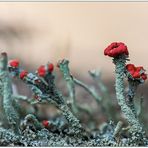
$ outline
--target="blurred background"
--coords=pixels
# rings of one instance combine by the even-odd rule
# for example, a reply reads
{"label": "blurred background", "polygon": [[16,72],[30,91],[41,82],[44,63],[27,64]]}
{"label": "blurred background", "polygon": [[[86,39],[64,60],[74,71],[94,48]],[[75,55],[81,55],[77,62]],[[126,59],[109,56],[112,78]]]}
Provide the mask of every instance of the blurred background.
{"label": "blurred background", "polygon": [[[94,83],[88,74],[88,70],[93,69],[99,69],[102,73],[102,80],[108,88],[111,94],[115,95],[114,84],[114,66],[110,58],[104,56],[103,51],[111,42],[118,41],[124,42],[128,47],[129,50],[131,63],[138,65],[143,65],[148,72],[148,64],[147,60],[148,50],[148,3],[146,2],[45,2],[0,2],[0,51],[7,51],[10,59],[16,58],[20,60],[23,67],[31,71],[35,71],[39,65],[47,63],[49,61],[56,65],[57,61],[65,58],[70,61],[70,67],[72,74],[88,84],[94,84]],[[145,116],[148,110],[146,107],[148,93],[147,89],[148,89],[147,83],[146,83],[139,88],[139,96],[143,95],[144,96]],[[20,85],[18,89],[20,93],[29,95],[31,93],[23,84],[16,81],[15,84]],[[60,89],[63,89],[64,81],[61,82],[59,69],[55,68],[59,82],[58,84]],[[86,101],[94,105],[96,104],[91,99],[84,99],[88,97],[86,92],[85,97],[81,97],[80,100]],[[148,117],[145,117],[144,123],[148,123]]]}

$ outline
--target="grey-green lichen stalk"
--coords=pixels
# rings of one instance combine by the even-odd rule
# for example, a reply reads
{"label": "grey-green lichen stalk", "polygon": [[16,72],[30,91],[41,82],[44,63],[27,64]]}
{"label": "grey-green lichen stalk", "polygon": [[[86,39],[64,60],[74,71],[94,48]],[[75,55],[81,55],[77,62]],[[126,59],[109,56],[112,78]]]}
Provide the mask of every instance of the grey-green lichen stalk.
{"label": "grey-green lichen stalk", "polygon": [[121,58],[114,58],[115,68],[116,77],[115,84],[116,94],[118,102],[118,103],[120,106],[122,111],[125,116],[125,117],[131,126],[133,132],[134,131],[141,132],[142,130],[142,128],[138,120],[136,119],[134,114],[131,109],[127,106],[124,92],[124,75],[125,67],[126,57],[124,56],[119,57]]}
{"label": "grey-green lichen stalk", "polygon": [[69,99],[70,99],[68,103],[70,105],[73,112],[76,113],[78,112],[77,104],[76,103],[75,90],[75,86],[72,75],[70,73],[69,66],[68,68],[69,61],[65,59],[62,59],[64,60],[60,60],[58,63],[58,68],[59,66],[60,70],[62,73],[65,80],[66,81],[69,94]]}
{"label": "grey-green lichen stalk", "polygon": [[138,85],[139,85],[139,82],[134,81],[129,79],[128,81],[129,83],[128,93],[127,104],[131,109],[135,116],[136,118],[137,116],[137,114],[134,103],[134,99]]}
{"label": "grey-green lichen stalk", "polygon": [[136,92],[137,89],[139,85],[144,83],[147,78],[147,74],[145,73],[145,69],[141,66],[136,67],[134,64],[127,64],[126,66],[126,70],[125,72],[128,79],[128,85],[129,83],[128,91],[127,104],[131,109],[134,113],[137,118],[137,111],[135,110],[134,99]]}
{"label": "grey-green lichen stalk", "polygon": [[56,102],[56,106],[60,111],[61,109],[61,112],[65,117],[71,126],[70,131],[70,133],[76,135],[78,134],[80,137],[83,133],[83,129],[80,123],[80,122],[71,111],[68,106],[65,100],[65,99],[62,94],[57,88],[54,82],[54,78],[53,74],[46,75],[48,76],[44,79],[49,85],[50,89],[49,93],[53,94],[49,96],[53,99],[52,100]]}
{"label": "grey-green lichen stalk", "polygon": [[14,101],[15,101],[12,94],[12,87],[11,80],[9,76],[9,73],[7,67],[8,58],[7,60],[7,54],[3,52],[2,54],[1,52],[0,63],[0,84],[1,82],[0,86],[2,91],[1,93],[3,100],[3,107],[6,117],[8,121],[8,122],[13,129],[15,133],[19,134],[19,130],[18,126],[19,120],[19,116],[14,107],[13,106]]}

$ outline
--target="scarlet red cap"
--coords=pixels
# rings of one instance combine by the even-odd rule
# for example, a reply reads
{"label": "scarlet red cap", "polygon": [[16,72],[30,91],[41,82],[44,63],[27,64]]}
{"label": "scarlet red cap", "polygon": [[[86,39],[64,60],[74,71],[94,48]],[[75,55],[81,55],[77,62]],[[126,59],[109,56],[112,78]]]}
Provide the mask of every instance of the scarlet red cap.
{"label": "scarlet red cap", "polygon": [[134,64],[128,64],[127,63],[126,68],[130,73],[132,75],[133,75],[135,71],[135,67]]}
{"label": "scarlet red cap", "polygon": [[12,67],[17,68],[19,65],[19,61],[16,59],[9,61],[9,65]]}
{"label": "scarlet red cap", "polygon": [[142,79],[145,80],[147,79],[147,75],[145,74],[141,74]]}
{"label": "scarlet red cap", "polygon": [[106,55],[111,57],[115,57],[122,54],[129,55],[127,47],[124,43],[120,42],[114,42],[110,44],[104,51],[104,55]]}
{"label": "scarlet red cap", "polygon": [[133,78],[137,79],[142,78],[140,79],[146,80],[147,78],[147,74],[146,76],[145,71],[143,67],[141,66],[136,67],[134,64],[127,64],[126,67],[127,71],[130,73]]}
{"label": "scarlet red cap", "polygon": [[54,70],[54,65],[51,63],[49,63],[48,66],[48,71],[51,72]]}
{"label": "scarlet red cap", "polygon": [[44,77],[46,74],[46,69],[44,65],[42,65],[37,69],[37,73],[40,77]]}
{"label": "scarlet red cap", "polygon": [[24,79],[24,77],[26,77],[28,73],[27,71],[23,70],[22,72],[21,70],[19,77],[20,75],[20,79]]}
{"label": "scarlet red cap", "polygon": [[41,65],[37,70],[37,74],[41,77],[43,77],[47,74],[45,73],[52,72],[54,69],[54,65],[51,63],[50,62],[47,66],[47,67],[43,65]]}
{"label": "scarlet red cap", "polygon": [[42,123],[44,127],[48,127],[49,123],[48,120],[43,120]]}

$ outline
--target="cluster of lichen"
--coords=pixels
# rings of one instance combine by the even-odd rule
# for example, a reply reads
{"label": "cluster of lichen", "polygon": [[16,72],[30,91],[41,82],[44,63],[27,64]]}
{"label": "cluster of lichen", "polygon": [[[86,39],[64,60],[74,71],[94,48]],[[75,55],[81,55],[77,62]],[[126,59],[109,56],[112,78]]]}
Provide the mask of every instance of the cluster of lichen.
{"label": "cluster of lichen", "polygon": [[[100,72],[96,70],[89,71],[89,74],[96,83],[100,91],[98,91],[94,86],[90,86],[79,80],[71,74],[69,67],[69,61],[64,59],[58,62],[57,66],[60,70],[66,83],[69,95],[66,97],[60,92],[55,83],[55,77],[53,73],[54,68],[53,64],[49,62],[45,65],[40,66],[35,73],[29,73],[28,71],[21,69],[20,64],[18,60],[12,60],[8,62],[7,53],[3,52],[0,57],[0,94],[2,101],[3,115],[8,127],[1,125],[0,132],[0,145],[7,146],[148,146],[148,139],[144,130],[138,119],[138,116],[134,104],[134,98],[137,86],[146,80],[146,76],[143,68],[139,75],[133,76],[133,71],[129,70],[125,65],[128,55],[127,47],[122,43],[114,43],[105,49],[105,55],[113,57],[113,61],[116,66],[115,68],[116,80],[115,85],[117,100],[123,114],[128,122],[128,125],[125,126],[121,120],[116,124],[110,120],[115,120],[115,113],[110,100],[110,96],[106,87],[100,78]],[[27,113],[24,117],[20,116],[20,111],[24,109],[19,102],[21,99],[32,105],[39,104],[47,104],[55,106],[60,111],[60,115],[53,120],[51,119],[41,121],[36,114]],[[76,98],[76,86],[82,87],[96,102],[108,120],[106,123],[101,124],[99,128],[92,126],[94,110],[87,105],[77,103]],[[18,95],[18,96],[13,95],[11,77],[15,77],[22,81],[30,87],[33,93],[32,99],[25,96]],[[79,114],[84,112],[88,115],[91,126],[84,126],[81,122]],[[128,77],[129,87],[127,98],[126,98],[123,78]]]}

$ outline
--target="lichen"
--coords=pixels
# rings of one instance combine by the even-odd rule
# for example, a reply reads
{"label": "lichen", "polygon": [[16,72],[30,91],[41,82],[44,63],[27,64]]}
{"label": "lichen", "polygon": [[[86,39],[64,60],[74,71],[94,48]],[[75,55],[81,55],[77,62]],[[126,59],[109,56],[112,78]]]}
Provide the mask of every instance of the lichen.
{"label": "lichen", "polygon": [[4,112],[8,121],[8,124],[9,122],[11,129],[12,127],[14,131],[18,134],[19,134],[19,130],[18,126],[19,122],[19,116],[14,107],[13,108],[13,103],[15,103],[15,101],[12,94],[12,87],[11,80],[9,76],[9,73],[7,67],[7,61],[8,63],[7,54],[5,53],[1,53],[0,62],[1,67],[0,68],[0,76],[1,90],[1,94],[3,98],[3,106]]}
{"label": "lichen", "polygon": [[[137,112],[133,105],[135,103],[129,101],[126,97],[134,99],[137,85],[129,80],[129,78],[125,69],[125,64],[127,60],[128,53],[127,48],[123,43],[117,44],[115,43],[108,47],[105,54],[111,56],[115,65],[115,74],[116,78],[115,83],[115,87],[117,100],[125,119],[129,122],[121,121],[116,121],[110,120],[112,116],[112,104],[109,102],[111,97],[106,87],[100,79],[99,71],[89,71],[90,75],[97,84],[99,91],[94,87],[89,86],[72,75],[68,65],[69,61],[67,60],[62,60],[59,64],[60,71],[61,71],[68,88],[70,104],[68,103],[63,94],[58,88],[55,82],[54,65],[49,62],[46,64],[39,67],[36,72],[29,72],[21,68],[20,64],[18,60],[11,60],[7,65],[7,54],[2,52],[0,59],[0,96],[3,100],[2,105],[4,112],[3,116],[7,119],[6,124],[2,120],[0,123],[0,145],[3,146],[71,146],[148,146],[148,139],[144,130],[143,126],[136,115]],[[94,123],[91,129],[88,124],[93,122],[94,111],[90,106],[84,107],[84,104],[79,104],[76,99],[76,87],[77,85],[82,87],[96,102],[99,108],[100,106],[108,120],[103,122],[98,126]],[[25,112],[25,108],[20,101],[24,101],[31,106],[39,105],[54,106],[58,114],[51,118],[44,119],[39,116],[35,108],[33,113],[28,110],[22,115],[22,110]],[[23,96],[19,94],[15,95],[13,94],[11,77],[14,77],[24,82],[32,91],[32,97]],[[84,112],[89,117],[87,123],[84,123],[78,115],[80,112],[83,116]],[[128,78],[129,86],[128,95],[125,94],[124,78]],[[117,50],[112,52],[109,50]],[[118,44],[119,46],[114,49]],[[146,77],[143,77],[146,81]]]}

